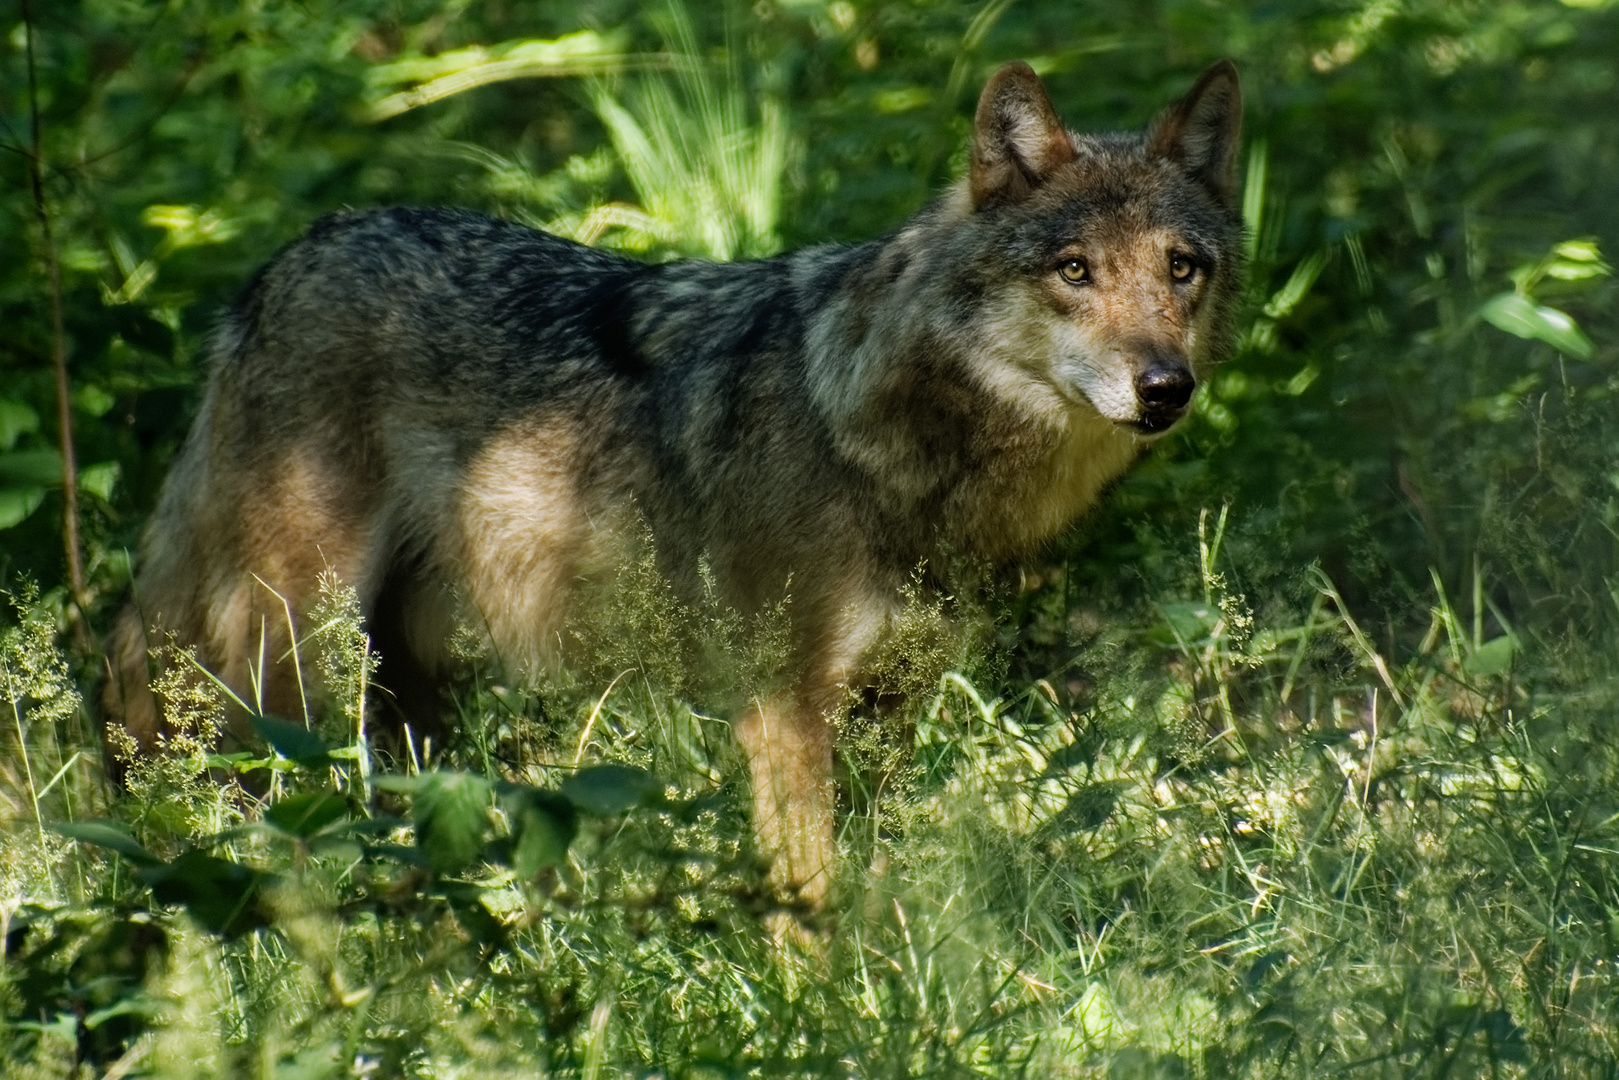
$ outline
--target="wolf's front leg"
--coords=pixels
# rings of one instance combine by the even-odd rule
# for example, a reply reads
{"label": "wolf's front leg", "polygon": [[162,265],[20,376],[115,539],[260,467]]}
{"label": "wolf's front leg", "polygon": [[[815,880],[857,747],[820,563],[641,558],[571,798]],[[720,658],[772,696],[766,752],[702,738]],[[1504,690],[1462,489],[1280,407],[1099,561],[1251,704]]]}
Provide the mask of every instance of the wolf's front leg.
{"label": "wolf's front leg", "polygon": [[795,697],[775,699],[748,709],[735,731],[749,761],[754,799],[755,827],[763,850],[774,857],[771,874],[773,883],[819,909],[827,898],[834,859],[834,800],[833,773],[835,732],[826,702]]}

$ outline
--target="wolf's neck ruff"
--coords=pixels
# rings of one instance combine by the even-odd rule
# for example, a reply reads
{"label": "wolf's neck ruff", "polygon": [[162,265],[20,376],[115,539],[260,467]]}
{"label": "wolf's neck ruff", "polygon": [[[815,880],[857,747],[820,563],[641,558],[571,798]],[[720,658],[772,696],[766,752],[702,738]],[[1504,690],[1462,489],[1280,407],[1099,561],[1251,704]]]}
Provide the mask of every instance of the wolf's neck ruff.
{"label": "wolf's neck ruff", "polygon": [[357,590],[384,660],[377,679],[418,735],[443,718],[436,684],[456,625],[481,627],[496,654],[519,668],[545,661],[579,580],[611,573],[623,534],[644,521],[664,572],[689,592],[706,564],[725,602],[746,611],[791,598],[787,691],[738,718],[736,730],[752,762],[757,823],[785,882],[823,893],[832,837],[832,723],[923,560],[937,571],[956,554],[998,563],[1032,551],[1070,525],[1189,404],[1195,377],[1226,348],[1238,272],[1239,224],[1230,199],[1241,101],[1233,69],[1219,64],[1143,135],[1082,137],[1064,130],[1030,69],[1012,64],[993,77],[977,110],[970,175],[886,238],[852,248],[819,247],[753,263],[644,265],[472,212],[415,208],[331,215],[278,255],[249,285],[217,334],[204,404],[146,531],[134,603],[120,620],[108,709],[148,745],[161,724],[147,681],[147,643],[171,633],[240,694],[261,687],[264,710],[299,716],[301,687],[284,656],[327,568]]}

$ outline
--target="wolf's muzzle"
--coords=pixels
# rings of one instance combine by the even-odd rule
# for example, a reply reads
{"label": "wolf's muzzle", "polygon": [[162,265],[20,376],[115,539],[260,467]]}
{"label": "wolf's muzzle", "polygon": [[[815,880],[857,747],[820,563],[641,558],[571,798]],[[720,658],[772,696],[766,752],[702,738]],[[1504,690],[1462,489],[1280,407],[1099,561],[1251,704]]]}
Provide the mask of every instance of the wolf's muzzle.
{"label": "wolf's muzzle", "polygon": [[1182,360],[1156,359],[1137,374],[1135,381],[1135,390],[1143,412],[1135,426],[1148,433],[1161,432],[1174,424],[1183,414],[1192,396],[1196,383],[1192,371]]}

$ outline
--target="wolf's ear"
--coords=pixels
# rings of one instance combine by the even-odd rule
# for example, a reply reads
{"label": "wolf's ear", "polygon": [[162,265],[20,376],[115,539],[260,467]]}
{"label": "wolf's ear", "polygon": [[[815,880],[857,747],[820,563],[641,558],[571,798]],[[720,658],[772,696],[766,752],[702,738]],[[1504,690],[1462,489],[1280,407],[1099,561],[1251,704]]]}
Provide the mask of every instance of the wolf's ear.
{"label": "wolf's ear", "polygon": [[1193,177],[1201,181],[1224,203],[1231,204],[1235,185],[1235,159],[1240,140],[1242,116],[1242,94],[1237,70],[1229,60],[1222,60],[1205,71],[1191,91],[1179,102],[1164,112],[1148,129],[1147,144],[1150,152],[1180,162]]}
{"label": "wolf's ear", "polygon": [[1055,113],[1043,84],[1027,64],[1015,61],[1000,68],[987,83],[975,112],[970,187],[975,209],[1022,198],[1056,169],[1076,157],[1072,142]]}

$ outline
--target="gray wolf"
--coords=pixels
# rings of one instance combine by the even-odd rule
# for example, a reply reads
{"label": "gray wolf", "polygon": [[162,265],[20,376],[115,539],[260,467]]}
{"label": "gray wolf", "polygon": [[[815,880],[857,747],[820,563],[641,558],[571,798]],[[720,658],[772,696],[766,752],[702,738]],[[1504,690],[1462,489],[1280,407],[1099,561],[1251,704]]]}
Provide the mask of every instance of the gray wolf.
{"label": "gray wolf", "polygon": [[969,174],[889,235],[860,245],[815,247],[755,262],[644,264],[469,211],[407,208],[330,214],[277,255],[247,287],[218,330],[204,402],[145,533],[133,602],[116,627],[108,709],[138,741],[152,741],[161,721],[149,685],[149,643],[171,634],[240,692],[262,654],[265,709],[297,715],[281,604],[255,577],[305,617],[323,568],[355,586],[385,661],[408,658],[393,692],[444,669],[446,643],[459,619],[484,627],[496,654],[518,667],[547,663],[577,583],[613,565],[622,531],[644,520],[661,568],[679,588],[695,589],[701,566],[736,610],[759,610],[789,592],[790,656],[782,694],[738,716],[734,731],[751,763],[757,828],[785,883],[824,895],[833,837],[834,722],[920,564],[939,569],[960,555],[1004,565],[1062,534],[1187,409],[1199,376],[1227,350],[1241,267],[1233,187],[1242,105],[1236,69],[1221,62],[1142,133],[1086,136],[1065,130],[1032,69],[1011,63],[990,78],[976,110]]}

